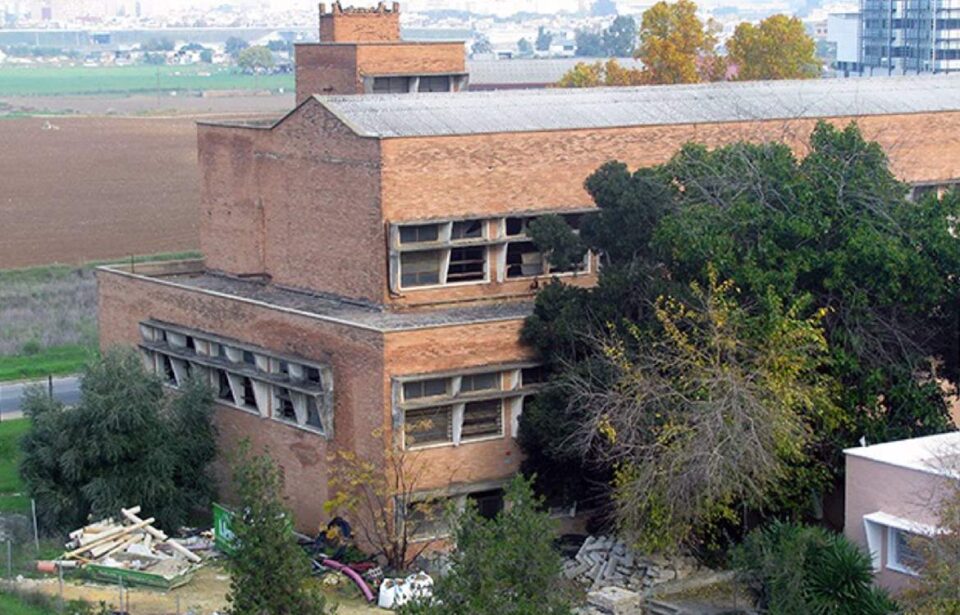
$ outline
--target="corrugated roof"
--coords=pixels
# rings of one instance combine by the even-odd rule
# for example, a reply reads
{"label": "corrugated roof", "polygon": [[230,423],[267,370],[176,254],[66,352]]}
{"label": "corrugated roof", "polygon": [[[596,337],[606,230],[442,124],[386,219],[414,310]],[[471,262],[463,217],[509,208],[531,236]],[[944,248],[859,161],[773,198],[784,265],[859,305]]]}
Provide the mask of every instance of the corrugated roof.
{"label": "corrugated roof", "polygon": [[[558,82],[562,77],[579,63],[607,62],[607,59],[591,58],[552,58],[548,59],[473,60],[467,60],[466,68],[470,75],[470,86],[490,87],[499,85],[504,86],[551,84]],[[638,69],[642,68],[642,62],[632,58],[616,58],[617,62],[625,68]]]}
{"label": "corrugated roof", "polygon": [[502,132],[523,132],[757,120],[876,115],[960,110],[960,76],[925,76],[750,82],[620,88],[515,90],[440,94],[409,94],[326,97],[314,97],[361,136],[379,138],[478,134]]}

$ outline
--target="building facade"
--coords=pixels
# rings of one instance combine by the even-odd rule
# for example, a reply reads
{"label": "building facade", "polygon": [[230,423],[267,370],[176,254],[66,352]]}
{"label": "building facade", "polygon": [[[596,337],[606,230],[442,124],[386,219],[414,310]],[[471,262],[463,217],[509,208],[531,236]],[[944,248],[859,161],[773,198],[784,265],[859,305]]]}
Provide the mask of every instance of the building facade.
{"label": "building facade", "polygon": [[860,0],[860,67],[868,74],[946,73],[960,71],[960,0]]}
{"label": "building facade", "polygon": [[[246,438],[275,457],[285,471],[287,496],[301,530],[312,531],[324,520],[332,456],[343,451],[383,464],[391,451],[402,451],[425,496],[478,499],[488,511],[498,507],[500,489],[518,470],[522,453],[516,442],[518,420],[543,381],[536,356],[519,339],[538,287],[553,278],[584,286],[595,284],[598,261],[592,254],[569,271],[555,268],[525,234],[531,219],[548,213],[561,215],[574,229],[595,208],[582,182],[603,163],[617,158],[633,168],[665,162],[689,140],[716,146],[740,140],[785,141],[801,155],[819,118],[841,125],[856,119],[867,137],[885,145],[896,173],[906,181],[945,186],[960,176],[960,78],[899,80],[905,93],[891,98],[888,81],[871,79],[576,90],[376,94],[335,96],[307,94],[329,79],[327,63],[298,66],[299,106],[275,123],[202,123],[197,130],[203,194],[198,208],[204,260],[99,269],[100,346],[138,346],[146,364],[174,389],[195,372],[210,380],[217,396],[216,419],[224,451]],[[381,24],[392,37],[396,9],[356,12],[334,6],[332,36],[341,36],[336,20],[349,16],[354,37],[366,37]],[[428,75],[426,67],[351,76],[353,86],[372,74]],[[340,41],[329,47],[361,48],[369,43]],[[377,39],[373,46],[406,44]],[[382,57],[409,60],[407,53]],[[418,48],[430,58],[435,47]]]}
{"label": "building facade", "polygon": [[922,550],[918,549],[917,540],[934,540],[944,528],[939,527],[942,503],[956,494],[960,480],[960,431],[861,447],[845,450],[846,470],[845,535],[870,553],[877,583],[896,593],[908,589],[921,573],[924,565]]}

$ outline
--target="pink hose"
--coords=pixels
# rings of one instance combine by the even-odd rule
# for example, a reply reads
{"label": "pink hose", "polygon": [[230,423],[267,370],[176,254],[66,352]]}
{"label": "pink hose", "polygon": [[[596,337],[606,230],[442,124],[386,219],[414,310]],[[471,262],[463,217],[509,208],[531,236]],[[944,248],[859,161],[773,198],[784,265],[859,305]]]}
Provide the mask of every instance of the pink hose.
{"label": "pink hose", "polygon": [[368,602],[373,602],[375,598],[371,589],[356,571],[349,567],[334,560],[326,559],[321,562],[323,566],[342,572],[352,580],[361,590]]}

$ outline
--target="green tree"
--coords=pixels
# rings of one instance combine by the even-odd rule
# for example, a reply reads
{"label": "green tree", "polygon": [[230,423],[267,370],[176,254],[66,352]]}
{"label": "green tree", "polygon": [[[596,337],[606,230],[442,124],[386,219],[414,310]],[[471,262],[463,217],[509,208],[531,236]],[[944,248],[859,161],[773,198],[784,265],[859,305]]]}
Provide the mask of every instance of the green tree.
{"label": "green tree", "polygon": [[252,455],[247,441],[238,448],[233,464],[233,481],[238,507],[232,526],[236,539],[236,550],[227,559],[227,568],[231,575],[230,589],[227,597],[229,615],[322,615],[328,611],[324,597],[310,583],[311,564],[304,550],[300,547],[292,530],[292,516],[282,502],[283,475],[281,470],[267,454]]}
{"label": "green tree", "polygon": [[236,60],[241,52],[249,47],[249,43],[242,38],[230,36],[225,42],[225,52]]}
{"label": "green tree", "polygon": [[535,43],[535,47],[537,51],[545,52],[549,50],[553,38],[553,34],[546,30],[543,26],[539,26],[537,37]]}
{"label": "green tree", "polygon": [[[553,375],[551,387],[520,418],[520,442],[526,452],[525,471],[538,473],[542,484],[584,485],[593,480],[613,481],[615,470],[636,469],[596,458],[596,453],[573,455],[566,445],[591,416],[560,384],[573,378],[591,376],[613,385],[617,375],[598,340],[613,335],[625,342],[631,361],[645,361],[645,350],[667,340],[658,301],[663,296],[689,306],[693,284],[707,289],[711,271],[736,285],[736,305],[748,314],[734,340],[764,340],[765,330],[788,310],[798,322],[817,317],[826,345],[817,370],[800,377],[797,384],[818,385],[831,392],[831,404],[819,403],[804,412],[811,439],[801,462],[766,491],[763,504],[744,500],[763,515],[780,511],[803,515],[812,493],[842,471],[842,448],[855,444],[863,436],[873,443],[947,430],[950,421],[938,380],[957,382],[957,307],[960,303],[960,244],[951,231],[960,215],[960,198],[955,194],[913,202],[906,199],[906,188],[895,179],[878,144],[866,142],[854,124],[840,130],[822,122],[811,135],[809,155],[799,161],[784,144],[736,144],[713,150],[690,144],[666,164],[631,172],[621,163],[606,163],[584,184],[600,210],[582,221],[579,238],[602,262],[597,287],[588,290],[552,284],[539,293],[533,315],[526,320],[522,337],[536,348]],[[680,329],[687,334],[698,329],[687,323]]]}
{"label": "green tree", "polygon": [[605,52],[602,33],[593,31],[586,29],[578,29],[575,33],[575,55],[581,57],[605,57]]}
{"label": "green tree", "polygon": [[434,591],[434,600],[401,607],[400,612],[404,615],[549,615],[564,615],[571,612],[571,604],[561,580],[561,557],[554,547],[556,532],[553,522],[543,508],[543,503],[533,493],[530,482],[518,476],[507,486],[505,497],[506,506],[494,519],[484,519],[473,504],[469,505],[456,521],[454,539],[456,550],[451,556],[449,572],[437,581]]}
{"label": "green tree", "polygon": [[[211,496],[205,468],[215,455],[214,431],[210,421],[212,397],[199,383],[191,383],[181,396],[165,396],[160,381],[144,372],[140,358],[134,352],[114,350],[86,366],[81,377],[81,401],[71,410],[46,398],[41,387],[27,392],[23,409],[32,423],[21,444],[23,454],[20,471],[31,496],[36,499],[42,524],[49,529],[75,528],[92,516],[100,518],[117,514],[121,508],[139,504],[165,528],[172,531],[184,523],[191,508],[208,506]],[[186,434],[177,430],[187,428],[194,432]]]}
{"label": "green tree", "polygon": [[629,57],[633,55],[636,47],[638,28],[634,19],[629,16],[617,16],[610,26],[603,33],[603,43],[607,57]]}
{"label": "green tree", "polygon": [[480,32],[475,35],[474,41],[471,47],[471,55],[484,55],[493,53],[493,47],[488,37]]}
{"label": "green tree", "polygon": [[767,527],[753,531],[734,553],[734,563],[742,580],[756,595],[762,608],[771,613],[786,615],[806,615],[810,613],[829,613],[839,615],[888,615],[899,611],[896,604],[881,590],[873,586],[873,572],[870,557],[841,535],[832,533],[822,528],[775,522]]}
{"label": "green tree", "polygon": [[642,61],[649,83],[664,84],[690,83],[722,79],[726,68],[716,55],[716,38],[717,26],[711,22],[704,24],[697,16],[697,5],[690,0],[678,0],[674,4],[661,0],[643,13],[639,34],[639,45],[635,55]]}
{"label": "green tree", "polygon": [[556,87],[577,88],[607,86],[630,86],[646,84],[645,75],[642,70],[625,68],[615,59],[611,58],[605,62],[597,62],[590,64],[579,62],[563,76]]}
{"label": "green tree", "polygon": [[243,69],[252,72],[260,72],[272,68],[275,64],[273,55],[267,47],[259,46],[253,46],[245,49],[240,52],[237,58],[237,65]]}
{"label": "green tree", "polygon": [[533,55],[533,46],[526,38],[522,38],[518,41],[517,46],[519,55],[525,57],[529,57]]}
{"label": "green tree", "polygon": [[806,31],[800,18],[777,14],[763,20],[757,25],[742,21],[736,28],[734,34],[726,44],[729,60],[737,69],[737,80],[766,80],[816,78],[820,75],[821,63],[816,54],[816,44]]}

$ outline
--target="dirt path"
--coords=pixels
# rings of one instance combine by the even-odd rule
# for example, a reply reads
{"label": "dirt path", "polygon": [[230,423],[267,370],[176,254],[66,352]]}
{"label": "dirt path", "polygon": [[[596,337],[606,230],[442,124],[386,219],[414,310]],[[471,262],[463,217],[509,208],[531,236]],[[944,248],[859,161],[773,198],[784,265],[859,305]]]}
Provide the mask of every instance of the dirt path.
{"label": "dirt path", "polygon": [[[229,578],[219,566],[207,565],[199,571],[194,579],[183,587],[167,592],[142,588],[128,588],[125,593],[129,602],[129,612],[133,615],[173,615],[179,612],[184,614],[190,612],[194,615],[211,615],[222,610],[226,605],[226,595],[229,588]],[[64,587],[65,600],[82,599],[95,604],[101,601],[114,605],[119,604],[119,586],[67,581]],[[361,615],[384,614],[388,611],[368,606],[361,600],[330,597],[331,601],[338,604],[338,615]],[[25,579],[16,586],[23,591],[39,592],[54,596],[58,596],[59,586],[57,579]]]}

